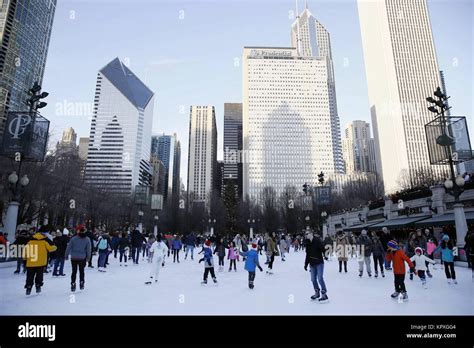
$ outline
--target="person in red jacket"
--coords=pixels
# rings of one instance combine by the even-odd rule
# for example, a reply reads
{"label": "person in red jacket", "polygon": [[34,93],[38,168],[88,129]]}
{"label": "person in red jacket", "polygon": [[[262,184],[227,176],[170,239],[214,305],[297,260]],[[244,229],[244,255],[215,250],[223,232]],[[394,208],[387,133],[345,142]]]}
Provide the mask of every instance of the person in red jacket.
{"label": "person in red jacket", "polygon": [[394,277],[395,292],[390,296],[395,299],[402,293],[402,300],[407,301],[408,297],[404,283],[406,270],[405,267],[405,262],[407,262],[411,270],[416,274],[414,265],[410,259],[403,251],[398,244],[397,240],[392,240],[387,243],[388,251],[386,255],[387,262],[392,260]]}

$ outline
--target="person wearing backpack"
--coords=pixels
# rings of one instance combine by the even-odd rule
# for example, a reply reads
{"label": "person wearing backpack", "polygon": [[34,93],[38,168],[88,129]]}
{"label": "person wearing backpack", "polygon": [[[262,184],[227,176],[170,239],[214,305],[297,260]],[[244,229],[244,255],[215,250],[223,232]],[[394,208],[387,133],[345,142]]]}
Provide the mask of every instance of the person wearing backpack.
{"label": "person wearing backpack", "polygon": [[101,272],[106,272],[105,268],[106,266],[106,262],[107,256],[109,252],[111,249],[111,245],[107,234],[105,233],[103,234],[102,234],[98,241],[97,247],[99,255],[98,262],[98,271]]}

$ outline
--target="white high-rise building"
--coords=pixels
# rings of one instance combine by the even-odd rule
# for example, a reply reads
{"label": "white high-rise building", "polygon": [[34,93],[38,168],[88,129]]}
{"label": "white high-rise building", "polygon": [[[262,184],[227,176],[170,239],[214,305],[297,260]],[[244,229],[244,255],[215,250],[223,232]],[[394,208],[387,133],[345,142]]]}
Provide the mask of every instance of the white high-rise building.
{"label": "white high-rise building", "polygon": [[375,149],[373,137],[371,139],[370,124],[364,121],[356,120],[346,125],[344,136],[342,143],[344,162],[346,175],[361,172],[367,172],[376,173]]}
{"label": "white high-rise building", "polygon": [[198,201],[205,202],[207,207],[209,207],[209,197],[213,190],[217,167],[217,131],[214,106],[191,106],[190,113],[189,136],[188,167],[188,173],[187,184],[189,199],[194,202]]}
{"label": "white high-rise building", "polygon": [[263,187],[272,186],[278,195],[284,192],[287,186],[301,187],[305,182],[315,185],[318,181],[317,175],[322,171],[329,174],[343,172],[343,164],[338,115],[337,111],[329,34],[306,8],[292,27],[292,47],[244,47],[243,56],[243,194],[259,200]]}
{"label": "white high-rise building", "polygon": [[416,178],[417,171],[429,169],[440,174],[446,170],[443,166],[430,166],[424,126],[435,118],[434,114],[429,112],[425,98],[432,95],[434,90],[441,85],[439,70],[432,34],[427,4],[425,0],[358,0],[358,8],[367,78],[369,99],[376,150],[377,169],[383,179],[386,194],[398,189],[401,177],[405,176],[405,180]]}
{"label": "white high-rise building", "polygon": [[152,173],[150,163],[151,134],[153,115],[154,93],[127,67],[120,60],[116,58],[99,71],[97,79],[96,90],[85,174],[86,182],[107,191],[120,194],[131,194],[136,185],[150,186]]}

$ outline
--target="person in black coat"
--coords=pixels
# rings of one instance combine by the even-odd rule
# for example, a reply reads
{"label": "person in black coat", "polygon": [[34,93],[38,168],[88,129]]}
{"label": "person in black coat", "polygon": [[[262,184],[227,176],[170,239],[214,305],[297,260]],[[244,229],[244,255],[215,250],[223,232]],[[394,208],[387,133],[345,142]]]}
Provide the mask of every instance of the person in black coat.
{"label": "person in black coat", "polygon": [[[21,230],[16,239],[12,244],[17,245],[26,245],[30,239],[28,232],[25,230]],[[20,255],[17,259],[17,267],[15,272],[13,273],[18,274],[19,274],[21,269],[22,264],[23,266],[23,273],[26,273],[26,260],[22,259],[21,254]]]}
{"label": "person in black coat", "polygon": [[61,235],[56,237],[53,241],[57,248],[55,262],[54,260],[53,276],[65,276],[64,272],[65,254],[66,249],[70,239],[69,236],[69,232],[65,227]]}
{"label": "person in black coat", "polygon": [[94,268],[94,266],[92,264],[92,259],[94,254],[97,250],[97,248],[95,244],[96,239],[97,240],[93,233],[91,231],[87,230],[85,233],[85,236],[90,239],[92,250],[91,256],[88,263],[88,267],[90,268]]}
{"label": "person in black coat", "polygon": [[143,243],[147,243],[145,237],[141,234],[139,230],[135,229],[131,234],[132,257],[132,261],[136,264],[138,264],[140,252],[142,247]]}
{"label": "person in black coat", "polygon": [[305,247],[306,251],[306,255],[304,268],[306,272],[309,264],[310,265],[311,279],[315,292],[315,294],[310,299],[314,300],[318,299],[319,302],[324,302],[328,300],[327,291],[323,276],[324,271],[324,267],[325,249],[324,244],[319,236],[314,236],[312,232],[310,231],[305,233],[306,239]]}
{"label": "person in black coat", "polygon": [[127,232],[123,232],[120,239],[118,243],[119,257],[120,266],[122,266],[122,260],[124,260],[125,264],[126,267],[127,265],[127,257],[128,259],[127,251],[130,250],[130,241],[129,241]]}
{"label": "person in black coat", "polygon": [[[387,254],[387,243],[392,240],[393,240],[393,238],[389,230],[385,227],[382,229],[382,233],[380,235],[380,240],[384,249],[385,255]],[[385,270],[391,270],[391,261],[389,261],[384,257]]]}

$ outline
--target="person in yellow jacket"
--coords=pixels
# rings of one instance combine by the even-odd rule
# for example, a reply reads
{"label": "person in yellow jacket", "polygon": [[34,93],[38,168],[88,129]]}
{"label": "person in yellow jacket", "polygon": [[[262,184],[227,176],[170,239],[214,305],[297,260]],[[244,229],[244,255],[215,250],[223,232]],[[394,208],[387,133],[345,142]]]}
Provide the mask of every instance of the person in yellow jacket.
{"label": "person in yellow jacket", "polygon": [[36,293],[40,293],[43,282],[43,276],[44,268],[47,264],[48,257],[48,253],[54,251],[58,248],[51,243],[50,244],[46,236],[38,232],[33,235],[31,240],[27,243],[23,252],[23,256],[26,261],[26,282],[25,286],[26,290],[26,295],[30,295],[33,284],[34,283],[36,287]]}

